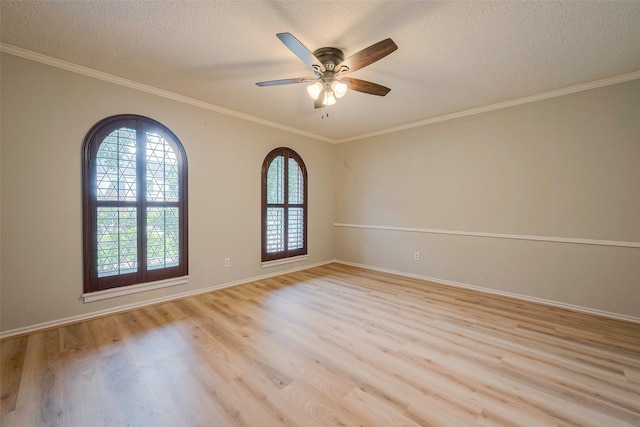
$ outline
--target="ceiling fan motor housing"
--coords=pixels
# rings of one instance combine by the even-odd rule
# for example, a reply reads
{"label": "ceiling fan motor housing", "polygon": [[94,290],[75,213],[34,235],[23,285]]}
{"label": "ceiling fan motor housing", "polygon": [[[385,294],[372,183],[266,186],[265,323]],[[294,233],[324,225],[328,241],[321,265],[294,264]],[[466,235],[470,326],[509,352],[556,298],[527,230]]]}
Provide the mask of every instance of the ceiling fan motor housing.
{"label": "ceiling fan motor housing", "polygon": [[344,56],[343,52],[339,49],[331,47],[323,47],[314,51],[313,55],[320,61],[327,71],[337,72],[337,70],[334,70],[336,65],[341,64],[344,60]]}

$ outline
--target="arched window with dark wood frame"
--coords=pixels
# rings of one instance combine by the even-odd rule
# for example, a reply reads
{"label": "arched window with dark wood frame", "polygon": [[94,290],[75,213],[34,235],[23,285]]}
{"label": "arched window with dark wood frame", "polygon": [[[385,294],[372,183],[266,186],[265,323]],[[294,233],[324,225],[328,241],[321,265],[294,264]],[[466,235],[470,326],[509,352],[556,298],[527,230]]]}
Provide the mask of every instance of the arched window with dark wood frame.
{"label": "arched window with dark wood frame", "polygon": [[307,201],[308,194],[307,171],[302,158],[290,148],[282,147],[273,150],[266,156],[262,168],[262,261],[264,262],[303,255],[307,255],[307,214],[308,210]]}
{"label": "arched window with dark wood frame", "polygon": [[137,115],[117,115],[101,120],[88,132],[83,145],[83,205],[84,283],[85,293],[184,276],[188,275],[187,198],[187,159],[183,146],[173,132],[155,120]]}

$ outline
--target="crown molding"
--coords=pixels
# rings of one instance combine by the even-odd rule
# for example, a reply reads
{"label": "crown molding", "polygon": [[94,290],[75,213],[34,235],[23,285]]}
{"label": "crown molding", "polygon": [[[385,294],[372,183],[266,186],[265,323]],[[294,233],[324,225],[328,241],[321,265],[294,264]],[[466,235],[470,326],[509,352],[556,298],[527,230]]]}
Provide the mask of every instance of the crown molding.
{"label": "crown molding", "polygon": [[372,132],[340,139],[330,138],[315,134],[302,130],[259,118],[240,112],[185,96],[103,72],[7,44],[0,43],[0,51],[9,54],[115,84],[130,88],[233,117],[329,143],[337,144],[360,140],[446,121],[475,115],[547,99],[640,79],[640,70],[630,73],[529,96],[488,105],[434,117]]}
{"label": "crown molding", "polygon": [[336,143],[336,140],[259,118],[243,113],[213,104],[137,82],[62,60],[7,44],[0,43],[0,51],[9,54],[79,74],[162,97],[168,99],[244,120],[318,140],[330,143]]}
{"label": "crown molding", "polygon": [[424,126],[432,124],[475,115],[507,108],[538,101],[607,86],[625,82],[633,80],[640,79],[640,71],[636,71],[631,73],[586,83],[516,99],[497,103],[434,117],[414,122],[373,132],[336,140],[334,141],[336,144],[354,141]]}

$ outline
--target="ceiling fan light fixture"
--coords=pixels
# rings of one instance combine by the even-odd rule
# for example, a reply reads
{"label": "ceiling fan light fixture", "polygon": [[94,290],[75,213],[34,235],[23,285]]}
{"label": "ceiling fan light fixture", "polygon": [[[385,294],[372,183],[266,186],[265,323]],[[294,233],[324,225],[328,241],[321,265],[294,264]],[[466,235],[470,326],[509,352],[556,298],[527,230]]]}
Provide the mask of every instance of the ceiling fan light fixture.
{"label": "ceiling fan light fixture", "polygon": [[348,87],[348,85],[340,81],[336,80],[334,80],[331,84],[331,88],[333,91],[336,98],[341,98],[346,94]]}
{"label": "ceiling fan light fixture", "polygon": [[370,95],[385,96],[391,89],[378,84],[350,77],[343,79],[344,75],[365,67],[387,56],[398,48],[390,37],[357,52],[346,59],[342,50],[334,47],[321,47],[312,52],[290,33],[278,33],[277,36],[280,40],[292,53],[313,70],[314,77],[301,77],[266,81],[255,83],[260,87],[285,85],[305,82],[310,83],[307,87],[307,93],[314,101],[314,109],[335,104],[337,99],[342,98],[349,89]]}
{"label": "ceiling fan light fixture", "polygon": [[334,93],[329,87],[327,91],[327,88],[323,93],[323,105],[327,106],[329,105],[333,105],[336,103],[336,99],[334,95]]}
{"label": "ceiling fan light fixture", "polygon": [[307,92],[312,99],[316,100],[322,92],[324,87],[322,83],[320,82],[316,82],[313,84],[308,86],[307,88]]}

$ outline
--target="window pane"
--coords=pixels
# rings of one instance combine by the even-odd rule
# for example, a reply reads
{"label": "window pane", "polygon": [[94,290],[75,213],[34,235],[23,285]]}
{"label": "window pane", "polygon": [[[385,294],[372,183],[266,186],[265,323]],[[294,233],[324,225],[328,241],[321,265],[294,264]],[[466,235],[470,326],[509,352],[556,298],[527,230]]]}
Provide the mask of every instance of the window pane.
{"label": "window pane", "polygon": [[147,209],[147,269],[150,270],[176,266],[179,264],[179,209],[176,207],[154,207]]}
{"label": "window pane", "polygon": [[97,200],[136,201],[136,130],[124,127],[114,131],[102,141],[98,149],[96,157],[96,170]]}
{"label": "window pane", "polygon": [[280,204],[284,203],[284,156],[276,156],[269,166],[267,176],[267,203],[271,204],[274,203]]}
{"label": "window pane", "polygon": [[303,247],[304,243],[304,212],[303,208],[289,208],[288,223],[288,245],[289,250],[299,249]]}
{"label": "window pane", "polygon": [[178,201],[179,196],[178,163],[176,154],[170,144],[158,134],[150,133],[146,133],[146,166],[147,200],[152,201]]}
{"label": "window pane", "polygon": [[304,183],[302,171],[296,160],[289,158],[288,179],[289,203],[296,204],[302,204],[304,200]]}
{"label": "window pane", "polygon": [[98,277],[102,277],[135,272],[137,271],[137,217],[135,208],[125,208],[97,207],[97,263]]}
{"label": "window pane", "polygon": [[284,208],[267,208],[266,248],[267,253],[270,253],[284,251]]}
{"label": "window pane", "polygon": [[292,149],[285,147],[280,147],[273,150],[264,158],[262,169],[262,210],[263,214],[262,223],[262,261],[265,262],[299,255],[307,253],[306,231],[307,197],[306,168],[301,158]]}

